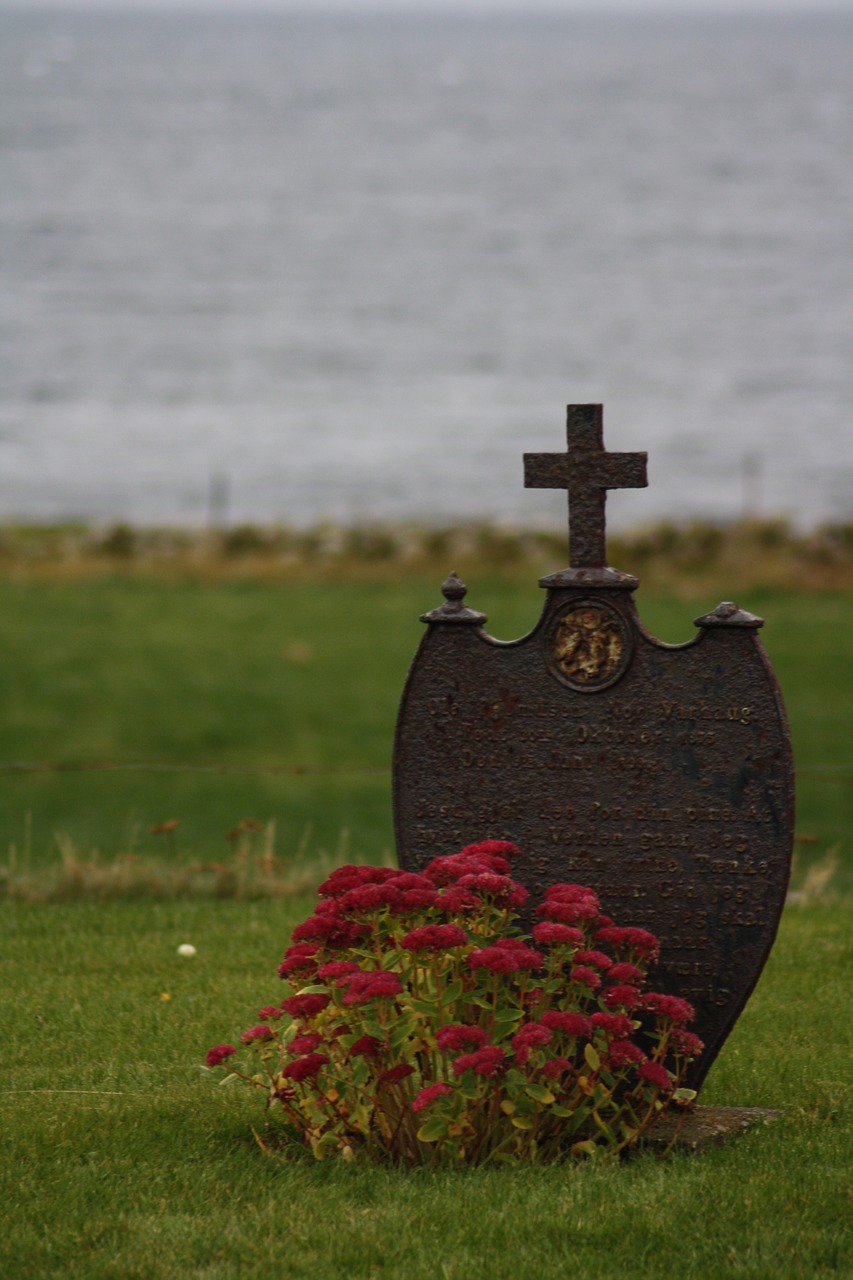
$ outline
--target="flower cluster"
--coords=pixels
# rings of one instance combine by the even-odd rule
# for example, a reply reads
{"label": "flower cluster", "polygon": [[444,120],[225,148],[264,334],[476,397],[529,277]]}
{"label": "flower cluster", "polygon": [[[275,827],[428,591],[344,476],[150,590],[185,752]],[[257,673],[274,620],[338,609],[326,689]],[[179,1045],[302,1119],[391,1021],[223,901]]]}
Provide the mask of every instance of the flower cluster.
{"label": "flower cluster", "polygon": [[341,866],[321,886],[314,914],[296,928],[277,972],[292,988],[281,1001],[261,1007],[257,1023],[239,1037],[248,1066],[235,1065],[238,1049],[223,1043],[209,1050],[206,1063],[263,1090],[287,1132],[321,1159],[334,1152],[433,1165],[590,1155],[632,1146],[663,1108],[690,1103],[694,1093],[682,1087],[686,1070],[704,1046],[687,1027],[695,1013],[685,999],[645,989],[647,971],[660,952],[657,939],[644,929],[618,926],[602,912],[596,893],[585,885],[559,884],[548,888],[529,937],[515,923],[529,892],[510,874],[518,850],[509,842],[488,840],[432,860],[421,874],[370,866]]}

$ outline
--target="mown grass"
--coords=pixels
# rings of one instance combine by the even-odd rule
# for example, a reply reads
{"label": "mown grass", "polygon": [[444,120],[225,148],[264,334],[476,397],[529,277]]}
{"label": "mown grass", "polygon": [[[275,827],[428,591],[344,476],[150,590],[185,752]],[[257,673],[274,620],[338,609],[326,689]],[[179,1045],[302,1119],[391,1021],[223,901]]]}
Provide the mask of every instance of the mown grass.
{"label": "mown grass", "polygon": [[[57,833],[63,833],[84,862],[94,849],[109,860],[122,853],[150,861],[211,863],[231,857],[229,831],[246,818],[275,824],[275,852],[287,865],[299,860],[298,851],[332,857],[345,838],[350,857],[374,860],[392,852],[390,769],[394,721],[406,671],[422,632],[418,614],[440,601],[437,577],[397,581],[305,583],[162,581],[119,575],[76,582],[0,581],[0,731],[0,861],[17,880],[60,866]],[[853,857],[849,833],[853,827],[853,599],[843,594],[763,589],[741,598],[742,604],[767,618],[762,637],[776,668],[788,708],[799,775],[797,829],[809,842],[798,846],[802,868],[840,844],[839,890],[853,891]],[[536,621],[543,597],[536,585],[494,576],[471,582],[470,600],[489,614],[489,630],[503,639],[524,634]],[[637,601],[646,626],[665,641],[678,642],[693,635],[692,619],[715,604],[723,592],[679,596],[646,594],[641,588]],[[181,824],[172,832],[150,832],[172,818]],[[38,772],[14,767],[19,763],[48,765]]]}
{"label": "mown grass", "polygon": [[[315,582],[266,574],[172,571],[163,578],[116,548],[94,573],[15,563],[0,585],[0,866],[6,862],[6,901],[0,901],[0,1124],[1,1274],[20,1280],[65,1274],[98,1280],[257,1277],[498,1278],[665,1276],[809,1277],[852,1274],[853,1148],[850,1131],[851,955],[848,896],[853,888],[851,833],[853,601],[842,592],[756,587],[736,599],[768,620],[763,636],[787,700],[800,774],[798,816],[801,890],[811,863],[810,905],[789,905],[762,981],[707,1079],[703,1102],[778,1108],[783,1117],[703,1156],[643,1154],[623,1165],[422,1174],[265,1157],[251,1135],[264,1119],[254,1098],[219,1084],[201,1065],[208,1045],[233,1038],[280,989],[274,970],[293,924],[310,909],[303,886],[334,858],[380,859],[392,850],[389,768],[394,719],[405,672],[421,633],[418,615],[438,602],[441,571],[385,569]],[[702,564],[702,576],[639,591],[638,604],[648,629],[671,642],[690,637],[693,617],[736,593]],[[532,627],[542,602],[533,575],[472,573],[457,563],[493,633],[507,639]],[[205,771],[87,768],[97,763],[207,766]],[[829,881],[819,873],[831,846],[840,846],[840,867]],[[35,772],[10,768],[14,761],[71,766]],[[176,955],[185,940],[199,949],[189,961]],[[231,835],[249,817],[264,828]],[[66,832],[64,866],[55,833]]]}
{"label": "mown grass", "polygon": [[[231,1279],[267,1276],[430,1280],[557,1277],[688,1276],[808,1277],[850,1275],[853,1265],[850,1220],[853,1180],[849,1061],[853,1045],[850,1010],[853,951],[844,908],[789,908],[761,983],[707,1080],[703,1101],[780,1109],[782,1118],[698,1156],[677,1152],[663,1160],[648,1152],[624,1164],[427,1174],[262,1155],[250,1132],[264,1124],[260,1102],[201,1066],[208,1045],[232,1038],[280,988],[274,968],[290,929],[309,904],[299,898],[290,904],[218,902],[2,905],[0,1024],[5,1051],[0,1096],[2,1134],[0,1273],[22,1280],[50,1276]],[[188,940],[199,949],[193,959],[178,958],[177,946]]]}

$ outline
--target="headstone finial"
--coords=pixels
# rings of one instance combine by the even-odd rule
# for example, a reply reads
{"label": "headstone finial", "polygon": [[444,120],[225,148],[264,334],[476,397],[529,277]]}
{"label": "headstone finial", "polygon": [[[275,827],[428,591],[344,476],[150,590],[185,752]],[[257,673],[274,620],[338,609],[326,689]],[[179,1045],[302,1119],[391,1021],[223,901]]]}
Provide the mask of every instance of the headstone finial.
{"label": "headstone finial", "polygon": [[432,623],[459,623],[477,626],[483,626],[487,620],[486,615],[465,605],[465,598],[468,588],[453,570],[442,585],[441,589],[444,597],[444,604],[420,617],[422,621]]}
{"label": "headstone finial", "polygon": [[567,406],[567,451],[563,454],[524,454],[525,488],[565,488],[568,492],[570,565],[574,568],[603,568],[606,564],[605,503],[607,489],[645,487],[647,483],[647,452],[609,453],[604,450],[601,404]]}

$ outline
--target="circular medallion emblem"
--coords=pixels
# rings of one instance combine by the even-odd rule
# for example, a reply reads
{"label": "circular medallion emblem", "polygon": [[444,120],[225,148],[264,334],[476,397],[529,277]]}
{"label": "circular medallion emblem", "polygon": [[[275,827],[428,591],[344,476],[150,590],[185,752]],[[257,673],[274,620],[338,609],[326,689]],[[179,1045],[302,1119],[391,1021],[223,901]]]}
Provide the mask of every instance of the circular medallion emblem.
{"label": "circular medallion emblem", "polygon": [[559,615],[549,633],[547,643],[549,664],[553,672],[562,682],[581,692],[593,692],[608,687],[617,681],[625,671],[631,657],[631,641],[626,623],[617,611],[598,601],[581,601],[574,603]]}

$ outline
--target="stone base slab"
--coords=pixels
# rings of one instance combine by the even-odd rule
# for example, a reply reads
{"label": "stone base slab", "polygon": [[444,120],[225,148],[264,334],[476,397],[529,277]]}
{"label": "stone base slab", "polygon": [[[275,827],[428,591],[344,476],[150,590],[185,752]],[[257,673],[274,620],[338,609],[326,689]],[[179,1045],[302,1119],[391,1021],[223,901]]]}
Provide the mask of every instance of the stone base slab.
{"label": "stone base slab", "polygon": [[732,1107],[697,1105],[692,1110],[682,1114],[669,1114],[659,1117],[648,1129],[642,1140],[642,1145],[661,1151],[670,1147],[699,1153],[711,1147],[720,1146],[727,1140],[761,1124],[765,1124],[780,1117],[782,1113],[776,1110],[752,1107]]}

